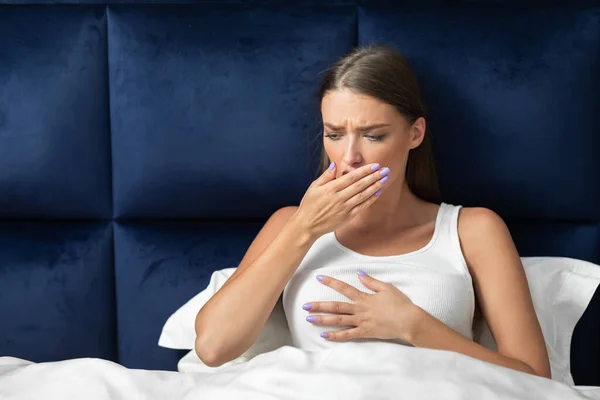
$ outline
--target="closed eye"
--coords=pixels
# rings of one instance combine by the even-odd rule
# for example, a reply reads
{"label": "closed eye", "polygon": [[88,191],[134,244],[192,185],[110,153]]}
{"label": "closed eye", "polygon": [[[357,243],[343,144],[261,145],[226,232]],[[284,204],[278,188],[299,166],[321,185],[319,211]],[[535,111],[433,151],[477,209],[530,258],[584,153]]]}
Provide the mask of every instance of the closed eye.
{"label": "closed eye", "polygon": [[[385,135],[364,135],[365,138],[370,141],[381,141],[387,136]],[[340,134],[332,133],[328,133],[324,136],[334,141],[339,140],[340,140],[342,135]]]}
{"label": "closed eye", "polygon": [[324,136],[328,138],[331,140],[339,140],[341,135],[337,134],[329,133]]}

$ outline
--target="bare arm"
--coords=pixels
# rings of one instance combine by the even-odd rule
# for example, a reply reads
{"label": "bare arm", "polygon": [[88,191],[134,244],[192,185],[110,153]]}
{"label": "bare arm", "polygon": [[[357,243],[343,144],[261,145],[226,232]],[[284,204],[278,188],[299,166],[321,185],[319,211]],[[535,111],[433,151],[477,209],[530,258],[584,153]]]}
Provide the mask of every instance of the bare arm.
{"label": "bare arm", "polygon": [[489,349],[463,336],[429,314],[421,309],[420,309],[416,318],[421,322],[418,323],[422,328],[415,332],[410,342],[416,347],[453,351],[459,353],[484,361],[534,375],[544,376],[550,378],[549,371],[539,372],[535,370],[528,364],[517,357],[511,357]]}
{"label": "bare arm", "polygon": [[507,227],[500,217],[490,210],[480,208],[462,209],[459,221],[459,234],[465,257],[473,279],[475,291],[484,317],[497,344],[498,352],[490,350],[462,336],[423,311],[418,317],[420,329],[416,332],[412,342],[415,346],[455,351],[485,361],[524,372],[549,378],[551,375],[547,351],[541,329],[535,312],[524,269]]}
{"label": "bare arm", "polygon": [[380,173],[378,164],[365,165],[337,179],[333,162],[331,167],[312,183],[298,207],[289,207],[279,210],[269,219],[248,250],[237,270],[197,314],[195,326],[196,330],[195,350],[200,359],[208,366],[218,366],[238,357],[252,345],[267,321],[283,290],[316,239],[325,233],[333,231],[370,205],[378,198],[376,194],[383,184],[380,180],[389,170]]}
{"label": "bare arm", "polygon": [[297,207],[286,207],[274,213],[252,243],[237,269],[222,287],[206,304],[198,313],[196,319],[196,351],[200,359],[209,366],[218,366],[239,356],[251,346],[264,326],[285,286],[306,254],[314,240],[300,225],[294,217]]}

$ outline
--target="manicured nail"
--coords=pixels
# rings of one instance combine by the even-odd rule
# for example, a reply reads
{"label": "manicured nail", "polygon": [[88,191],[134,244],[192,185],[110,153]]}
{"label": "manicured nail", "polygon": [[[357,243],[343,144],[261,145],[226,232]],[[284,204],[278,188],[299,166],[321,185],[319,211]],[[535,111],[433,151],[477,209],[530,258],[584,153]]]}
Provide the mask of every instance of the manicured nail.
{"label": "manicured nail", "polygon": [[312,305],[310,304],[305,304],[301,307],[305,310],[310,310],[312,307]]}
{"label": "manicured nail", "polygon": [[316,278],[317,280],[322,281],[324,280],[324,276],[322,275],[317,275]]}
{"label": "manicured nail", "polygon": [[332,161],[329,167],[329,170],[333,170],[335,166],[335,163],[333,162]]}
{"label": "manicured nail", "polygon": [[380,174],[383,176],[387,175],[390,171],[391,170],[387,167],[386,167],[380,171]]}
{"label": "manicured nail", "polygon": [[382,190],[383,189],[381,189],[377,190],[374,194],[375,196],[379,196],[381,194]]}
{"label": "manicured nail", "polygon": [[312,322],[311,323],[316,321],[316,316],[310,316],[306,317],[306,319],[308,322]]}
{"label": "manicured nail", "polygon": [[329,334],[325,332],[323,333],[322,333],[319,335],[323,338],[328,338],[329,336]]}
{"label": "manicured nail", "polygon": [[387,176],[386,176],[380,180],[380,183],[383,184],[386,182],[388,182],[386,181],[390,178]]}
{"label": "manicured nail", "polygon": [[365,272],[359,269],[360,270],[357,270],[358,275],[363,276],[367,275],[366,274]]}
{"label": "manicured nail", "polygon": [[373,171],[375,171],[380,168],[380,164],[376,164],[372,166],[371,169]]}

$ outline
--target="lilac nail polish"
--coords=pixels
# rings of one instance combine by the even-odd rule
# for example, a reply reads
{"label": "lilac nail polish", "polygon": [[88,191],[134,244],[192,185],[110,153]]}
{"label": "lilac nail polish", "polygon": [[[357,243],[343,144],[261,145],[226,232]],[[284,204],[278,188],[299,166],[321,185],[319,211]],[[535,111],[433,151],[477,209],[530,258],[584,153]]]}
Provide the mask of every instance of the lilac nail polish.
{"label": "lilac nail polish", "polygon": [[314,316],[309,316],[305,318],[308,322],[312,322],[311,323],[316,321],[316,317]]}
{"label": "lilac nail polish", "polygon": [[313,307],[312,306],[311,304],[304,304],[302,307],[303,309],[308,311],[309,310]]}
{"label": "lilac nail polish", "polygon": [[359,269],[360,270],[357,270],[358,275],[363,276],[367,275],[366,274],[365,272]]}
{"label": "lilac nail polish", "polygon": [[316,278],[318,281],[322,281],[324,280],[324,276],[322,275],[317,275]]}
{"label": "lilac nail polish", "polygon": [[380,183],[383,184],[386,182],[388,182],[386,181],[390,178],[387,176],[386,176],[380,180]]}
{"label": "lilac nail polish", "polygon": [[391,170],[387,167],[383,169],[380,172],[380,173],[382,176],[386,176],[390,171]]}
{"label": "lilac nail polish", "polygon": [[374,171],[380,168],[380,165],[378,164],[376,164],[372,166],[371,169],[373,171]]}
{"label": "lilac nail polish", "polygon": [[374,194],[375,196],[379,196],[381,194],[382,190],[383,189],[381,189],[377,190]]}
{"label": "lilac nail polish", "polygon": [[329,336],[329,334],[325,332],[323,333],[322,333],[319,335],[323,338],[328,338]]}
{"label": "lilac nail polish", "polygon": [[335,166],[335,163],[333,162],[332,161],[329,167],[329,170],[333,170]]}

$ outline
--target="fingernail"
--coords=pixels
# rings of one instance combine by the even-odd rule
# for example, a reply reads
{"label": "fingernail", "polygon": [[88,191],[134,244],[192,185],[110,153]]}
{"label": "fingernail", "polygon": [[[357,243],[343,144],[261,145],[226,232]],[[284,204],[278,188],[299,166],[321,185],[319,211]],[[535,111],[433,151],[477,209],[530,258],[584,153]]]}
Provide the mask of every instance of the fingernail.
{"label": "fingernail", "polygon": [[380,174],[383,176],[387,175],[390,171],[391,170],[387,167],[386,167],[380,171]]}
{"label": "fingernail", "polygon": [[305,304],[301,307],[305,310],[310,310],[312,307],[312,305],[310,304]]}
{"label": "fingernail", "polygon": [[386,176],[380,180],[380,183],[383,184],[390,178],[387,176]]}
{"label": "fingernail", "polygon": [[308,322],[312,322],[311,323],[316,321],[316,317],[314,316],[309,316],[305,318]]}
{"label": "fingernail", "polygon": [[365,272],[359,269],[360,270],[357,270],[358,275],[363,276],[367,275],[366,274]]}
{"label": "fingernail", "polygon": [[316,278],[317,280],[322,281],[324,280],[324,276],[322,275],[317,275]]}
{"label": "fingernail", "polygon": [[374,171],[380,168],[380,164],[376,164],[372,166],[371,169],[373,171]]}
{"label": "fingernail", "polygon": [[335,163],[333,162],[332,161],[328,169],[331,170],[333,170],[335,166]]}
{"label": "fingernail", "polygon": [[381,194],[382,190],[383,189],[381,189],[377,190],[374,194],[375,196],[379,196]]}
{"label": "fingernail", "polygon": [[329,334],[325,332],[323,333],[322,333],[319,335],[323,338],[328,338],[329,336]]}

